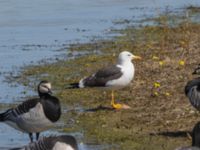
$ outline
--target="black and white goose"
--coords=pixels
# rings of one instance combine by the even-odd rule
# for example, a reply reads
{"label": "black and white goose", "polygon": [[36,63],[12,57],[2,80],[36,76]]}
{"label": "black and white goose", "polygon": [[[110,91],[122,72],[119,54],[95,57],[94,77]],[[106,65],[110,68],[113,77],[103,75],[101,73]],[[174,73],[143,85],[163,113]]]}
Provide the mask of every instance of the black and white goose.
{"label": "black and white goose", "polygon": [[78,150],[78,146],[76,140],[73,136],[67,135],[62,135],[60,136],[56,136],[44,137],[39,140],[36,142],[31,143],[28,145],[21,148],[15,148],[10,150]]}
{"label": "black and white goose", "polygon": [[[188,82],[185,88],[185,93],[193,107],[194,107],[198,110],[200,111],[200,77],[196,78]],[[200,75],[200,63],[197,68],[194,70],[193,74]]]}
{"label": "black and white goose", "polygon": [[192,134],[192,146],[182,147],[177,148],[174,150],[200,150],[200,122],[196,123],[196,124],[193,129]]}
{"label": "black and white goose", "polygon": [[133,55],[133,54],[127,51],[124,51],[120,53],[117,60],[117,63],[114,65],[103,68],[98,71],[90,76],[85,78],[83,78],[77,83],[72,83],[70,88],[76,88],[95,87],[99,87],[112,90],[111,97],[111,104],[113,108],[118,109],[119,109],[126,105],[117,104],[115,103],[114,98],[114,90],[123,88],[130,84],[134,76],[135,70],[134,66],[131,60],[134,59],[141,59],[141,57]]}
{"label": "black and white goose", "polygon": [[39,98],[30,99],[22,103],[15,108],[8,109],[8,110],[3,113],[0,114],[0,122],[4,122],[14,128],[23,132],[28,133],[30,138],[31,142],[33,142],[33,133],[36,133],[36,140],[38,140],[40,132],[44,131],[52,127],[56,121],[60,118],[61,113],[61,109],[59,99],[51,95],[51,84],[47,81],[41,81],[38,86],[38,90]]}

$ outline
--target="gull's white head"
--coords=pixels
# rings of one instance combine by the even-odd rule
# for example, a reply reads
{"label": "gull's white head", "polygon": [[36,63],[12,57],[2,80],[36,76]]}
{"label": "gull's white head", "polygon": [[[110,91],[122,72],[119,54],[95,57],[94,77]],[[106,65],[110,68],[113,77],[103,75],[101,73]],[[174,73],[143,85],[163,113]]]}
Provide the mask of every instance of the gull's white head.
{"label": "gull's white head", "polygon": [[130,63],[132,59],[141,59],[141,57],[140,56],[136,56],[131,53],[127,51],[124,51],[120,53],[118,57],[118,64]]}

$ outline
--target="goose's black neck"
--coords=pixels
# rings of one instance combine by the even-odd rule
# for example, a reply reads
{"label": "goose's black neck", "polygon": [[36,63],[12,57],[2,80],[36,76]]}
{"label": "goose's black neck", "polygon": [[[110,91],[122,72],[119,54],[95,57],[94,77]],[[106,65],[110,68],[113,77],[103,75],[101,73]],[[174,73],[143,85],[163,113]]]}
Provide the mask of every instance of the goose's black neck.
{"label": "goose's black neck", "polygon": [[47,118],[53,122],[56,122],[60,117],[61,113],[61,109],[59,99],[58,99],[55,97],[47,93],[39,93],[40,99],[40,101],[43,107],[44,111],[45,114]]}
{"label": "goose's black neck", "polygon": [[47,93],[42,93],[38,91],[39,97],[42,98],[47,98],[51,97],[51,95]]}

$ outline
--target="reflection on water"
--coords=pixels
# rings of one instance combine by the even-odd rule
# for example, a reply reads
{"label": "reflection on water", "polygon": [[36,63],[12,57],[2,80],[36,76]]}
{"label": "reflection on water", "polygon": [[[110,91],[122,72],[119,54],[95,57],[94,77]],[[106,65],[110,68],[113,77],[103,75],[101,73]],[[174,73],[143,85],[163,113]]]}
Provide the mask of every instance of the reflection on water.
{"label": "reflection on water", "polygon": [[[8,72],[12,72],[12,74],[16,74],[22,66],[37,62],[42,59],[55,58],[56,55],[64,55],[66,51],[57,51],[67,45],[72,43],[89,41],[93,36],[100,37],[107,35],[107,31],[112,28],[120,28],[124,27],[124,24],[119,23],[122,19],[133,20],[131,23],[135,25],[140,20],[158,15],[164,11],[167,6],[169,11],[174,10],[177,8],[181,8],[188,5],[192,5],[196,6],[200,4],[199,0],[149,0],[70,0],[61,0],[57,1],[53,0],[36,0],[32,1],[22,0],[1,0],[0,3],[0,83],[0,103],[17,103],[15,101],[24,100],[20,98],[35,94],[33,90],[31,91],[27,88],[21,85],[11,83],[11,84],[4,82],[6,76]],[[21,133],[2,123],[0,125],[0,142],[1,150],[25,145],[29,142],[27,134]],[[106,149],[106,147],[94,145],[88,145],[80,144],[80,148],[83,150],[94,149],[98,150],[102,149]],[[54,134],[58,134],[56,130],[43,133],[43,135],[54,133]]]}

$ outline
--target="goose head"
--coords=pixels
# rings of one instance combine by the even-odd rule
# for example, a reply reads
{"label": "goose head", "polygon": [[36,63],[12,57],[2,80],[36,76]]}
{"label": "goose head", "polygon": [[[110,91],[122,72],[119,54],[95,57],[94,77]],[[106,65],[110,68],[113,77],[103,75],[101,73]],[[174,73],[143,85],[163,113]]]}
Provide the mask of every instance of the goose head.
{"label": "goose head", "polygon": [[38,92],[40,96],[46,94],[52,94],[51,87],[51,83],[45,80],[44,80],[40,82],[38,86]]}

